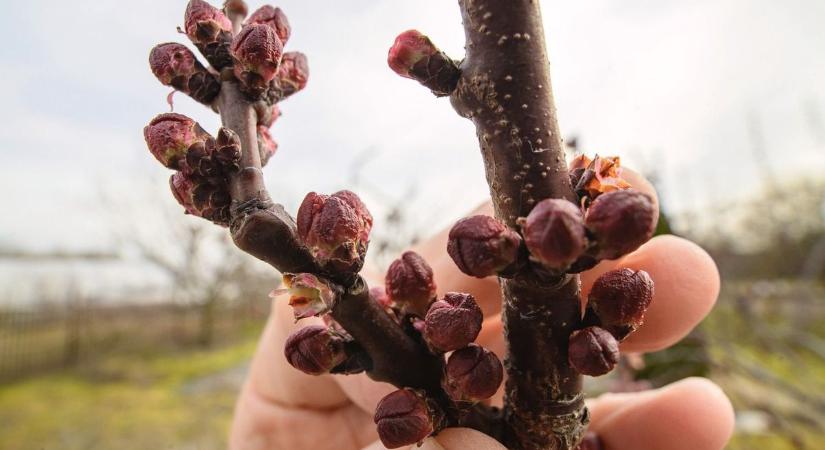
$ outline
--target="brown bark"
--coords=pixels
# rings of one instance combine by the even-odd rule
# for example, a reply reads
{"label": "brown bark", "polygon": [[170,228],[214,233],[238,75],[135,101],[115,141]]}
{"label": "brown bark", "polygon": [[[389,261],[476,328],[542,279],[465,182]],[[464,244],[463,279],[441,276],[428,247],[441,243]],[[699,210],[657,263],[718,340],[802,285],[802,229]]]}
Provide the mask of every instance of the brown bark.
{"label": "brown bark", "polygon": [[[517,218],[526,216],[535,204],[546,198],[575,199],[567,171],[553,98],[540,9],[538,0],[459,0],[465,30],[467,55],[460,67],[463,73],[451,98],[455,110],[475,123],[496,216],[514,229]],[[581,392],[581,376],[570,367],[567,358],[567,346],[570,333],[580,326],[579,276],[565,275],[548,279],[527,267],[510,279],[501,279],[503,298],[503,318],[508,349],[505,365],[508,377],[504,409],[505,431],[504,441],[510,448],[533,449],[575,449],[589,421]]]}

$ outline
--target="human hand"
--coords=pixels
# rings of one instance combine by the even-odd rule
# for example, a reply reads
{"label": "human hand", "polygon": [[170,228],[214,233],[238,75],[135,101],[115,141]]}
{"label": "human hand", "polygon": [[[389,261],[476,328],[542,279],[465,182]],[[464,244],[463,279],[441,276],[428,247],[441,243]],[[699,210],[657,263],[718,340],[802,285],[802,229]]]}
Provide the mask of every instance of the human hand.
{"label": "human hand", "polygon": [[[322,322],[319,318],[305,319],[295,325],[290,307],[283,301],[274,300],[272,311],[251,365],[249,375],[237,403],[230,436],[231,449],[383,449],[373,423],[374,408],[380,399],[396,389],[392,385],[372,381],[364,374],[345,376],[308,376],[288,365],[283,353],[285,339],[295,329]],[[690,378],[653,391],[606,395],[587,401],[591,414],[590,430],[597,432],[608,450],[715,450],[724,448],[733,430],[733,412],[730,402],[716,385],[706,379]],[[646,270],[655,282],[655,296],[642,326],[621,344],[622,352],[651,352],[666,348],[681,339],[707,315],[715,302],[719,291],[719,277],[715,264],[703,250],[691,242],[672,236],[661,236],[653,239],[634,252],[614,261],[605,261],[581,275],[583,299],[596,277],[609,270],[625,267]],[[432,265],[440,294],[450,291],[468,292],[474,295],[485,314],[485,321],[477,342],[495,352],[503,359],[504,345],[500,309],[500,292],[496,278],[475,279],[462,274],[446,253],[447,231],[443,231],[415,249]],[[478,431],[452,427],[427,440],[420,449],[473,450],[500,450],[506,447]],[[656,196],[652,185],[627,169],[623,175],[636,188]],[[383,276],[368,269],[361,273],[373,285],[382,285]],[[503,387],[491,401],[501,405]],[[491,214],[490,207],[486,205],[476,212]]]}

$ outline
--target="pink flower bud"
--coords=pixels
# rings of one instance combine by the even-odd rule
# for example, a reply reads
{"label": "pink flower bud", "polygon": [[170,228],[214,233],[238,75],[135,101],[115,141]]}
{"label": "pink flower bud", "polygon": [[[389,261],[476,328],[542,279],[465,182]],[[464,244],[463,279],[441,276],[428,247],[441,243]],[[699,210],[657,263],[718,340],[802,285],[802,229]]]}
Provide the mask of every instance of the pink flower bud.
{"label": "pink flower bud", "polygon": [[444,387],[447,392],[454,401],[474,403],[491,397],[495,394],[503,379],[503,367],[497,356],[489,350],[475,344],[471,344],[452,353],[448,359],[445,372]]}
{"label": "pink flower bud", "polygon": [[432,269],[422,257],[413,251],[407,251],[390,264],[386,274],[385,281],[386,290],[389,296],[394,302],[408,311],[419,315],[423,315],[431,301],[436,295],[436,287]]}
{"label": "pink flower bud", "polygon": [[181,114],[171,113],[165,113],[154,117],[144,129],[144,137],[151,154],[166,167],[175,170],[180,170],[183,161],[190,146],[197,142],[203,142],[208,138],[208,134],[193,120]]}
{"label": "pink flower bud", "polygon": [[232,24],[222,11],[202,0],[190,0],[185,11],[184,20],[184,26],[187,36],[191,39],[194,44],[215,42],[221,32],[231,33],[232,29]]}
{"label": "pink flower bud", "polygon": [[410,72],[416,64],[423,60],[439,53],[439,49],[434,45],[428,37],[416,30],[409,30],[398,35],[389,51],[388,58],[388,63],[391,69],[401,76],[408,78],[413,78]]}
{"label": "pink flower bud", "polygon": [[366,207],[355,194],[349,191],[340,191],[330,196],[309,192],[297,212],[297,229],[299,236],[321,265],[329,266],[338,271],[357,272],[361,268],[368,244],[372,221],[372,217]]}
{"label": "pink flower bud", "polygon": [[266,165],[272,156],[277,152],[278,146],[277,142],[272,138],[268,128],[263,126],[257,126],[258,146],[262,166]]}
{"label": "pink flower bud", "polygon": [[283,56],[276,78],[281,98],[285,98],[305,88],[308,80],[309,72],[308,64],[306,56],[300,52],[286,52]]}
{"label": "pink flower bud", "polygon": [[428,37],[415,30],[408,30],[397,37],[388,54],[388,63],[391,69],[403,77],[416,80],[428,88],[437,96],[449,95],[456,87],[460,74],[457,64],[448,57],[433,44]]}
{"label": "pink flower bud", "polygon": [[266,89],[269,82],[275,78],[280,63],[283,50],[283,45],[273,29],[266,25],[260,24],[251,24],[244,27],[235,37],[231,45],[231,53],[236,62],[234,69],[236,77],[250,90],[258,95]]}
{"label": "pink flower bud", "polygon": [[247,24],[263,24],[272,28],[276,33],[283,45],[286,45],[291,33],[291,28],[286,16],[281,9],[268,5],[264,5],[254,12],[247,20]]}
{"label": "pink flower bud", "polygon": [[585,219],[585,225],[595,236],[598,247],[598,257],[602,259],[615,259],[636,249],[652,237],[656,224],[656,211],[651,197],[644,193],[634,190],[618,190],[602,194],[593,201],[588,210]]}
{"label": "pink flower bud", "polygon": [[575,204],[563,199],[545,199],[537,204],[525,219],[519,219],[526,245],[531,254],[531,258],[549,269],[556,270],[566,269],[584,253],[587,243],[581,212]]}
{"label": "pink flower bud", "polygon": [[326,314],[334,305],[338,298],[338,294],[327,281],[315,275],[308,273],[290,274],[286,272],[283,276],[283,281],[286,288],[273,291],[269,296],[274,297],[284,293],[289,293],[289,304],[293,309],[295,321],[305,318]]}
{"label": "pink flower bud", "polygon": [[596,376],[604,375],[612,370],[619,361],[619,349],[617,340],[607,331],[599,327],[592,326],[580,330],[574,331],[569,338],[568,357],[570,365],[577,371],[583,375]]}
{"label": "pink flower bud", "polygon": [[456,223],[450,231],[447,249],[448,253],[462,272],[468,275],[480,278],[495,275],[511,267],[517,260],[519,247],[522,241],[520,236],[501,222],[492,217],[483,215],[478,215],[465,218]]}
{"label": "pink flower bud", "polygon": [[378,403],[374,417],[380,439],[385,447],[391,449],[414,444],[423,440],[434,431],[434,420],[426,399],[423,395],[411,389],[400,389],[386,396]]}
{"label": "pink flower bud", "polygon": [[162,84],[173,87],[189,95],[194,99],[208,105],[218,94],[220,90],[220,84],[217,79],[204,68],[196,59],[193,53],[183,45],[175,43],[164,43],[154,47],[150,53],[149,59],[150,67],[153,73]]}
{"label": "pink flower bud", "polygon": [[344,347],[344,340],[328,330],[325,326],[313,325],[295,331],[287,338],[285,346],[285,355],[290,365],[307,374],[316,375],[327,373],[337,366],[345,362],[347,356]]}
{"label": "pink flower bud", "polygon": [[190,0],[184,15],[184,31],[205,57],[218,70],[231,64],[231,58],[229,54],[229,47],[232,37],[232,26],[231,22],[222,11],[201,0]]}
{"label": "pink flower bud", "polygon": [[184,207],[186,213],[201,217],[223,226],[227,226],[230,220],[229,209],[231,199],[225,186],[212,185],[207,179],[181,172],[177,172],[170,177],[170,186],[174,196],[180,205]]}
{"label": "pink flower bud", "polygon": [[426,315],[423,335],[426,341],[435,349],[446,352],[465,347],[474,341],[480,332],[484,315],[471,294],[451,292],[446,294],[443,299],[433,303]]}
{"label": "pink flower bud", "polygon": [[594,283],[588,297],[588,306],[594,310],[604,328],[611,332],[618,339],[622,339],[642,325],[645,313],[652,301],[654,293],[654,282],[645,271],[634,271],[627,268],[607,272],[598,277]]}

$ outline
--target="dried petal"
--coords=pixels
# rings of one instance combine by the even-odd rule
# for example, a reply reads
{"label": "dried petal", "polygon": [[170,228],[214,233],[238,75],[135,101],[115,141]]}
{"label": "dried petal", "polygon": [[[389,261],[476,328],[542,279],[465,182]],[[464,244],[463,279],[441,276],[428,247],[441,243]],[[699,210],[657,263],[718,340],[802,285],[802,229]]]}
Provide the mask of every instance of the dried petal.
{"label": "dried petal", "polygon": [[289,305],[293,307],[293,312],[296,321],[303,318],[321,315],[327,313],[334,305],[337,300],[338,295],[327,281],[315,275],[307,273],[293,274],[285,273],[282,278],[287,289],[273,291],[272,296],[276,296],[286,292],[290,294]]}

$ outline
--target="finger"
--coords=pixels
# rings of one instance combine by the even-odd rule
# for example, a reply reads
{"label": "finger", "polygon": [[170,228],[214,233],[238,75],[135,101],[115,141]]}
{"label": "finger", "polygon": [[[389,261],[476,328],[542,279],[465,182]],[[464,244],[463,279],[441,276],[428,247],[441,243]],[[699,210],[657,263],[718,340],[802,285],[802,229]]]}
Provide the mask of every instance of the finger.
{"label": "finger", "polygon": [[618,268],[628,268],[647,271],[654,282],[654,297],[648,310],[643,324],[622,343],[621,351],[636,352],[650,352],[668,347],[688,334],[711,310],[718,296],[720,283],[719,273],[711,257],[697,245],[684,239],[668,235],[656,237],[632,253],[618,260],[604,262],[592,270],[582,274],[583,298],[588,294],[594,280],[604,272]]}
{"label": "finger", "polygon": [[449,428],[442,431],[435,437],[426,439],[420,450],[466,450],[470,449],[477,450],[506,450],[506,447],[491,437],[481,432],[467,428]]}
{"label": "finger", "polygon": [[592,418],[591,429],[600,436],[607,450],[714,450],[724,448],[733,433],[734,417],[732,405],[720,388],[708,380],[700,378],[690,378],[654,391],[626,394],[607,394],[589,403]]}

